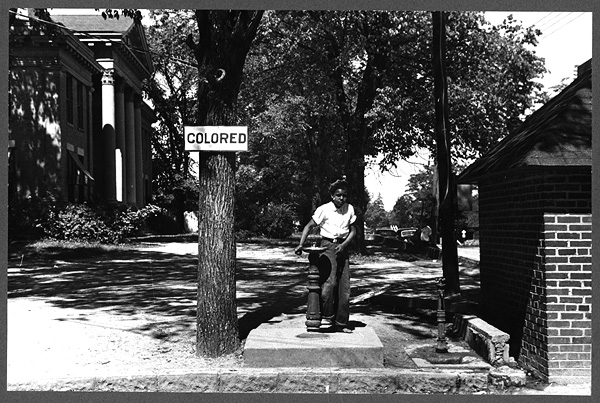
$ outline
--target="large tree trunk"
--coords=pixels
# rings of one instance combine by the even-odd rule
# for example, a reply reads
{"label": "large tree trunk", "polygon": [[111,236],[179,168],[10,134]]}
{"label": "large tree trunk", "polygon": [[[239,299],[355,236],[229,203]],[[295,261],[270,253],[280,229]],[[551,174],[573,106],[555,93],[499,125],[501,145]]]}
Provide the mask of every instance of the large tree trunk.
{"label": "large tree trunk", "polygon": [[234,225],[233,204],[235,179],[234,174],[235,153],[200,153],[200,180],[198,244],[199,267],[198,272],[197,329],[197,355],[213,357],[233,352],[239,347],[239,331],[237,317],[235,271],[236,248],[233,229]]}
{"label": "large tree trunk", "polygon": [[[235,352],[239,347],[239,332],[236,301],[234,218],[235,154],[230,152],[201,152],[199,167],[200,185],[199,208],[197,324],[197,355],[214,357]],[[237,125],[235,109],[246,57],[262,16],[263,11],[221,11],[195,10],[199,33],[198,44],[190,37],[187,42],[193,49],[198,65],[200,80],[198,91],[199,110],[197,125]]]}
{"label": "large tree trunk", "polygon": [[346,165],[347,180],[349,185],[348,191],[350,203],[354,205],[357,215],[355,226],[357,231],[355,239],[355,248],[364,256],[367,252],[364,234],[364,215],[366,212],[368,203],[365,191],[365,161],[363,144],[365,139],[358,131],[351,131],[348,136],[348,155]]}
{"label": "large tree trunk", "polygon": [[433,61],[434,83],[435,115],[436,122],[435,129],[436,133],[439,198],[439,214],[440,218],[443,253],[443,275],[445,279],[447,295],[460,293],[457,249],[454,228],[454,210],[456,195],[452,179],[452,168],[450,150],[450,142],[446,75],[445,64],[445,12],[433,12]]}

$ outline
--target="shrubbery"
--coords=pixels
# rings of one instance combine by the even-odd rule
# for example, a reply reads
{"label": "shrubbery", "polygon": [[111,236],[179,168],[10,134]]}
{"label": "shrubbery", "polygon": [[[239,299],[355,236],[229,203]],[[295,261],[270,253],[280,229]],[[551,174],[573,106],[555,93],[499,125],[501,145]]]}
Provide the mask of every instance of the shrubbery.
{"label": "shrubbery", "polygon": [[145,228],[145,224],[148,219],[161,213],[161,209],[153,204],[138,209],[127,206],[92,206],[85,204],[69,204],[62,206],[47,201],[33,202],[34,201],[19,204],[10,209],[9,226],[9,238],[13,240],[17,238],[33,239],[46,238],[57,240],[116,244],[124,242],[127,237],[138,235]]}
{"label": "shrubbery", "polygon": [[112,244],[122,243],[128,237],[138,235],[143,228],[145,221],[150,217],[159,213],[161,209],[152,205],[137,209],[127,206],[95,208],[84,204],[71,204],[62,209],[51,214],[44,228],[47,236],[52,239],[61,240],[107,243]]}
{"label": "shrubbery", "polygon": [[[9,240],[39,240],[44,238],[53,240],[111,244],[123,243],[129,237],[146,233],[163,234],[177,234],[177,227],[174,220],[165,209],[152,205],[137,209],[129,206],[94,206],[86,204],[62,204],[49,200],[27,200],[9,206]],[[283,239],[294,233],[294,212],[292,207],[286,204],[269,203],[256,213],[242,221],[243,225],[236,225],[236,238],[241,239],[257,236]]]}
{"label": "shrubbery", "polygon": [[50,212],[55,204],[54,200],[38,199],[32,199],[34,198],[16,201],[9,203],[8,212],[8,237],[10,241],[17,240],[23,240],[38,239],[44,236],[44,224]]}
{"label": "shrubbery", "polygon": [[287,238],[293,233],[294,229],[293,220],[294,222],[294,211],[289,205],[283,204],[268,204],[264,209],[260,217],[258,224],[260,232],[265,236],[272,238]]}
{"label": "shrubbery", "polygon": [[100,215],[90,207],[86,205],[67,205],[64,209],[60,209],[55,211],[51,211],[43,227],[46,237],[57,240],[82,241],[106,243],[118,243],[118,238],[117,233],[112,232]]}

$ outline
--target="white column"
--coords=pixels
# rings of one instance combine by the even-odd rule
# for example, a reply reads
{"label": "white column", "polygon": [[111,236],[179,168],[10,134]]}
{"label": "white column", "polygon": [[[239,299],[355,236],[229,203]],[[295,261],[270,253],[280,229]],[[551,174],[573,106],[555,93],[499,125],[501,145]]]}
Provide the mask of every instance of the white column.
{"label": "white column", "polygon": [[115,182],[116,196],[115,194],[116,201],[121,202],[123,201],[123,189],[124,183],[122,174],[123,168],[123,159],[121,149],[117,148],[115,150],[115,167],[116,173]]}
{"label": "white column", "polygon": [[115,121],[115,100],[114,77],[114,69],[110,68],[104,70],[101,81],[102,85],[102,134],[104,145],[103,155],[105,160],[102,168],[104,172],[104,197],[107,202],[112,203],[116,202],[116,177],[115,154],[116,144]]}

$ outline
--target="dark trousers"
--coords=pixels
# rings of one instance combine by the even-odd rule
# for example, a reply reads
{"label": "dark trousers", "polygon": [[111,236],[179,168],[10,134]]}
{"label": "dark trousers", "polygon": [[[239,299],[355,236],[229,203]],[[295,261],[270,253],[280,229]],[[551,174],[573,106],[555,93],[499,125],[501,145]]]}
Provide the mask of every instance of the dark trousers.
{"label": "dark trousers", "polygon": [[349,315],[350,281],[349,264],[349,256],[346,250],[336,255],[335,248],[337,244],[326,240],[322,240],[321,245],[327,248],[320,256],[318,265],[320,277],[321,295],[320,301],[321,305],[321,318],[328,319],[340,326],[345,327],[348,325]]}

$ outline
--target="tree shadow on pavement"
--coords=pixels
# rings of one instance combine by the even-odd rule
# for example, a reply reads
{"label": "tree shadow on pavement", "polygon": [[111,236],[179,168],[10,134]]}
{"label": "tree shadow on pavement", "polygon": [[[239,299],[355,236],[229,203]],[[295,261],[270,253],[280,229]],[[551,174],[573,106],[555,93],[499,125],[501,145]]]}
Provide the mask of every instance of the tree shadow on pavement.
{"label": "tree shadow on pavement", "polygon": [[[40,298],[57,307],[87,310],[101,310],[106,313],[127,316],[132,316],[141,313],[152,315],[155,320],[162,318],[173,326],[177,320],[187,322],[188,326],[181,324],[180,328],[189,328],[189,323],[195,323],[197,295],[197,257],[142,249],[107,250],[100,248],[81,248],[69,250],[51,247],[37,253],[13,253],[9,259],[8,298]],[[295,262],[296,258],[275,260],[264,258],[237,259],[236,265],[237,303],[239,314],[240,339],[244,339],[252,329],[280,314],[298,312],[306,303],[306,265]],[[141,328],[136,330],[144,331],[149,329]]]}
{"label": "tree shadow on pavement", "polygon": [[304,312],[307,301],[307,274],[306,265],[291,260],[287,262],[279,260],[275,261],[266,259],[237,259],[237,296],[238,312],[243,314],[239,318],[239,331],[241,340],[245,339],[252,330],[274,318],[284,314],[291,314]]}
{"label": "tree shadow on pavement", "polygon": [[117,314],[128,314],[140,309],[151,309],[156,313],[167,315],[190,315],[189,301],[195,301],[197,269],[197,259],[175,254],[138,250],[120,250],[79,258],[70,251],[52,257],[47,254],[29,256],[18,262],[9,259],[8,298],[29,297],[36,297],[48,299],[52,305],[63,308],[90,309],[106,309]]}
{"label": "tree shadow on pavement", "polygon": [[[178,332],[189,331],[195,322],[197,297],[197,256],[190,254],[177,254],[139,248],[114,250],[86,249],[64,250],[49,248],[40,253],[11,253],[8,262],[8,298],[40,298],[57,307],[86,310],[100,310],[105,313],[127,317],[142,313],[150,315],[156,323],[170,323]],[[276,260],[258,252],[254,258],[238,258],[236,266],[236,284],[240,339],[245,339],[251,330],[283,314],[305,313],[307,300],[307,262],[294,256],[280,255]],[[391,283],[390,278],[394,282],[385,293],[352,307],[350,311],[373,317],[380,316],[394,319],[397,330],[419,337],[428,337],[422,325],[431,326],[435,324],[436,295],[436,282],[439,265],[423,266],[418,273],[409,273],[416,268],[392,264],[374,268],[357,265],[353,266],[352,281],[359,286],[352,286],[352,297]],[[477,279],[461,274],[461,284],[477,283]],[[399,280],[394,276],[404,271],[414,277],[407,280]],[[147,324],[136,330],[149,331]]]}

